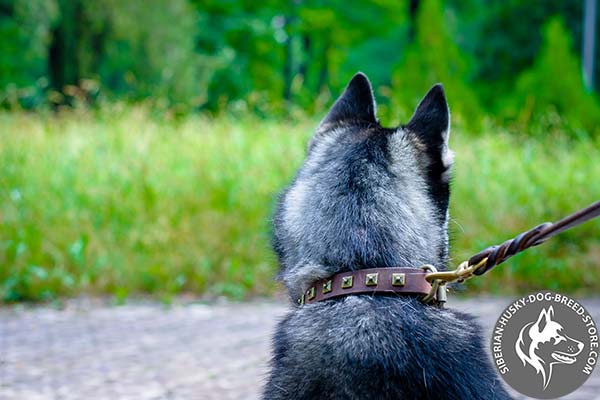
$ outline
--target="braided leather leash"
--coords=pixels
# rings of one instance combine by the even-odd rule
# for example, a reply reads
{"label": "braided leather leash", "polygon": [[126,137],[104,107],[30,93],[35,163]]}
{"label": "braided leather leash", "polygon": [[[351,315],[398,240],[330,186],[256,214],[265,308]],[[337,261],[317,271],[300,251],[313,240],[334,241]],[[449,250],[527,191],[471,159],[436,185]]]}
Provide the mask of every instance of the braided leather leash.
{"label": "braided leather leash", "polygon": [[469,260],[462,263],[456,270],[435,272],[429,273],[425,278],[433,285],[430,294],[424,297],[423,301],[429,302],[442,292],[446,292],[445,285],[451,282],[462,282],[474,275],[481,276],[514,255],[529,248],[543,243],[554,236],[564,231],[600,216],[600,200],[554,223],[547,222],[537,226],[499,245],[492,246],[472,256]]}
{"label": "braided leather leash", "polygon": [[547,240],[560,233],[594,218],[600,216],[600,200],[589,206],[554,223],[544,223],[509,240],[498,246],[491,246],[473,256],[469,260],[469,265],[475,265],[487,258],[486,262],[472,272],[476,275],[482,275],[514,255],[529,248],[543,243]]}

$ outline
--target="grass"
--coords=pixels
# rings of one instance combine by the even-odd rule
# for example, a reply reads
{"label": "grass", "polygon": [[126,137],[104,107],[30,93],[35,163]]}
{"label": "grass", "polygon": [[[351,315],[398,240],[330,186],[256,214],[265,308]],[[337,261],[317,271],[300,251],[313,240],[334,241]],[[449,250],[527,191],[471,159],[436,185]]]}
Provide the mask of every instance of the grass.
{"label": "grass", "polygon": [[[151,116],[142,109],[113,107],[98,112],[80,111],[51,116],[20,113],[0,114],[0,297],[1,301],[46,300],[81,293],[112,294],[119,300],[136,293],[151,293],[167,299],[180,291],[242,298],[252,295],[269,295],[278,289],[272,279],[277,265],[269,247],[269,219],[277,191],[287,183],[304,156],[305,145],[316,122],[308,120],[293,124],[258,120],[250,117],[240,120],[225,117],[212,120],[195,115],[176,121]],[[457,156],[452,201],[453,257],[457,262],[489,245],[502,241],[541,222],[559,218],[600,198],[600,139],[583,139],[573,142],[555,136],[539,141],[488,129],[477,138],[454,131],[451,144]],[[511,260],[484,279],[472,280],[468,285],[477,292],[510,293],[542,288],[571,292],[591,292],[600,290],[600,230],[598,222],[591,222]]]}

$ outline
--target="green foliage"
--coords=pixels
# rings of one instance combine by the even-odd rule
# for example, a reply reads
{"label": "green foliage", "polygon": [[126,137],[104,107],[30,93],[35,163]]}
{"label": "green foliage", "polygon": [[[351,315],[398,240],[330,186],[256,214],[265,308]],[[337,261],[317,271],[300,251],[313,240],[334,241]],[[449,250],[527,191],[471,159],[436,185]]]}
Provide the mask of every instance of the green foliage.
{"label": "green foliage", "polygon": [[51,39],[50,29],[57,17],[58,12],[56,0],[0,0],[0,69],[0,104],[7,102],[13,103],[22,98],[30,106],[37,106],[43,102],[42,92],[48,86],[48,79],[46,75],[47,47]]}
{"label": "green foliage", "polygon": [[549,22],[544,28],[544,39],[540,54],[531,68],[525,71],[518,77],[515,88],[510,97],[505,112],[508,117],[517,120],[518,126],[522,129],[533,127],[532,133],[546,134],[547,130],[556,130],[569,132],[586,131],[590,133],[600,132],[600,104],[594,94],[586,92],[581,75],[581,67],[577,58],[571,51],[570,35],[566,30],[560,18],[556,17]]}
{"label": "green foliage", "polygon": [[280,102],[283,91],[283,83],[281,68],[284,52],[282,45],[278,43],[276,34],[284,35],[283,28],[276,23],[288,7],[285,2],[277,1],[260,2],[240,1],[216,1],[194,0],[193,4],[199,17],[198,24],[200,32],[197,42],[197,51],[212,60],[212,74],[208,82],[207,96],[204,108],[214,111],[220,111],[228,105],[236,111],[264,111],[268,105],[275,106]]}
{"label": "green foliage", "polygon": [[3,300],[43,299],[83,291],[114,294],[119,297],[141,292],[171,294],[185,290],[214,295],[224,294],[238,296],[248,293],[269,293],[273,288],[272,280],[274,263],[268,247],[268,222],[275,190],[283,185],[302,155],[304,144],[298,129],[283,135],[281,126],[250,120],[240,125],[227,120],[213,121],[194,116],[177,124],[162,120],[155,121],[141,109],[122,111],[117,107],[101,111],[98,115],[88,114],[51,118],[4,114],[0,117],[0,291]]}
{"label": "green foliage", "polygon": [[[571,49],[579,52],[582,27],[582,2],[555,0],[528,2],[513,0],[417,0],[402,2],[391,0],[368,1],[316,0],[290,1],[144,0],[119,1],[115,0],[0,0],[0,107],[34,109],[93,105],[122,100],[133,103],[149,103],[160,110],[180,114],[196,111],[242,115],[249,112],[262,117],[288,116],[299,110],[319,116],[357,70],[368,74],[379,97],[383,120],[406,121],[417,102],[434,82],[443,82],[451,104],[454,123],[476,133],[485,118],[507,108],[515,109],[521,105],[506,100],[511,95],[518,76],[532,66],[540,51],[542,40],[541,28],[551,15],[562,15],[575,41]],[[549,114],[531,120],[542,130],[558,121],[570,131],[584,130],[591,134],[595,126],[592,120],[578,121],[579,115],[564,115],[559,106]],[[579,92],[579,82],[571,79],[563,85],[574,94]],[[541,87],[535,86],[532,96],[558,102],[548,97],[556,92],[536,93]],[[546,79],[541,75],[528,81]],[[567,30],[555,34],[568,36]],[[529,75],[544,71],[538,68]]]}
{"label": "green foliage", "polygon": [[[307,109],[320,109],[329,98],[329,89],[338,92],[346,83],[348,78],[359,69],[371,74],[376,87],[388,83],[392,67],[406,40],[406,5],[389,0],[355,2],[352,7],[339,0],[294,2],[275,0],[260,3],[243,0],[226,2],[198,0],[150,1],[135,0],[126,2],[107,0],[88,2],[80,0],[36,0],[32,4],[21,0],[4,0],[7,10],[4,29],[7,49],[11,63],[0,67],[0,75],[6,79],[0,82],[0,102],[5,106],[35,107],[42,103],[45,95],[50,104],[75,104],[81,100],[92,103],[117,97],[133,101],[150,99],[159,106],[186,110],[202,108],[212,111],[251,111],[261,115],[286,113],[291,101]],[[24,101],[23,89],[35,86],[40,77],[42,85],[37,89],[38,101],[34,104]],[[35,67],[23,69],[28,47],[40,50],[32,58]],[[21,18],[17,12],[21,5],[27,5],[28,14]],[[35,4],[51,10],[43,13],[34,12]],[[33,21],[40,34],[32,34]],[[47,18],[39,21],[34,17],[38,14]]]}
{"label": "green foliage", "polygon": [[443,7],[440,0],[422,0],[420,6],[416,21],[416,34],[414,42],[409,45],[404,55],[401,63],[394,73],[392,90],[393,106],[394,112],[399,112],[404,121],[410,117],[415,106],[433,84],[442,82],[449,97],[452,108],[453,122],[473,127],[479,124],[482,112],[475,94],[468,85],[471,73],[469,69],[470,61],[455,43],[448,30]]}
{"label": "green foliage", "polygon": [[[158,106],[187,110],[206,103],[208,95],[207,86],[218,60],[196,53],[196,43],[199,33],[199,18],[186,0],[163,1],[157,0],[134,0],[130,1],[102,0],[91,2],[76,0],[57,0],[13,1],[5,0],[9,17],[0,18],[0,32],[3,33],[0,48],[6,56],[0,62],[0,102],[13,106],[19,104],[27,108],[42,104],[44,93],[50,102],[56,104],[73,104],[72,97],[83,96],[89,101],[98,96],[98,90],[109,97],[116,95],[134,101],[151,97]],[[39,96],[35,102],[29,99],[33,95]]]}
{"label": "green foliage", "polygon": [[[210,63],[203,64],[201,56],[195,53],[195,42],[198,35],[198,21],[193,9],[186,0],[172,0],[167,2],[160,0],[142,0],[130,1],[104,0],[100,2],[85,3],[91,16],[105,12],[104,21],[110,27],[98,27],[98,29],[107,29],[105,44],[105,56],[100,58],[97,72],[100,76],[100,82],[110,82],[108,88],[118,93],[128,94],[134,99],[141,99],[154,96],[168,105],[191,106],[201,105],[208,95],[205,88],[208,83]],[[91,67],[88,73],[91,75],[95,72]]]}
{"label": "green foliage", "polygon": [[460,25],[459,33],[456,37],[460,42],[461,47],[476,57],[476,64],[478,93],[485,104],[491,106],[497,102],[498,96],[507,93],[507,89],[512,87],[516,76],[532,65],[541,48],[543,26],[552,15],[560,15],[566,20],[568,29],[575,39],[573,50],[581,49],[583,1],[546,0],[542,1],[498,0],[449,0],[458,10]]}
{"label": "green foliage", "polygon": [[[116,105],[95,111],[82,111],[47,116],[22,113],[0,114],[0,297],[2,301],[41,300],[80,293],[111,293],[119,300],[136,293],[152,293],[167,297],[181,292],[238,297],[273,293],[276,263],[269,246],[269,221],[277,192],[287,183],[304,156],[306,141],[317,122],[278,123],[259,120],[253,117],[209,119],[195,115],[173,120],[154,117],[143,108]],[[497,243],[542,221],[555,219],[600,198],[600,186],[591,184],[600,174],[600,164],[588,162],[600,158],[599,138],[568,142],[556,135],[537,140],[513,137],[488,127],[479,137],[465,136],[460,130],[453,133],[451,144],[457,156],[452,202],[454,259],[458,261],[491,244]],[[559,288],[564,291],[600,289],[600,254],[596,223],[588,223],[506,263],[486,279],[472,281],[475,289],[505,291],[510,287],[522,292],[534,288]]]}
{"label": "green foliage", "polygon": [[370,74],[376,87],[386,83],[401,47],[405,40],[406,22],[406,6],[401,2],[382,0],[375,2],[363,0],[354,2],[352,7],[340,0],[310,1],[299,2],[277,2],[259,3],[246,1],[226,2],[194,1],[203,22],[203,30],[199,40],[200,51],[223,60],[210,83],[207,108],[212,111],[223,109],[226,104],[230,110],[249,110],[261,115],[286,113],[291,102],[309,110],[320,110],[330,97],[330,90],[337,93],[358,69]]}

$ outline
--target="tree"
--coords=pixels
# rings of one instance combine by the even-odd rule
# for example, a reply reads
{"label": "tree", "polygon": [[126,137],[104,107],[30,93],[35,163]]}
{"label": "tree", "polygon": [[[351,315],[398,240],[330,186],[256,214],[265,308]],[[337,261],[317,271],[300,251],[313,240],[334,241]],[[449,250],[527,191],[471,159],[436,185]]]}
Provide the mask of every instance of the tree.
{"label": "tree", "polygon": [[463,49],[473,55],[476,60],[476,78],[480,100],[492,110],[501,95],[513,86],[517,76],[533,64],[542,44],[542,27],[552,15],[561,15],[575,40],[573,50],[579,51],[581,47],[581,31],[582,1],[547,0],[543,1],[497,0],[449,0],[456,12],[460,21],[459,32],[461,39],[460,44]]}
{"label": "tree", "polygon": [[[542,124],[542,128],[549,128],[558,124],[560,128],[583,129],[591,133],[600,130],[600,105],[595,95],[586,91],[583,82],[579,60],[572,50],[570,35],[560,17],[554,17],[544,26],[542,48],[532,67],[526,70],[518,77],[515,89],[509,97],[504,113],[509,119],[515,119],[524,126],[528,126],[533,122]],[[558,121],[546,117],[553,112],[561,117]]]}
{"label": "tree", "polygon": [[13,103],[20,99],[23,101],[23,105],[30,107],[36,106],[43,102],[43,92],[48,84],[46,62],[47,64],[47,48],[51,38],[50,30],[58,15],[58,8],[55,0],[0,0],[0,103]]}
{"label": "tree", "polygon": [[392,97],[395,105],[400,111],[400,116],[405,120],[410,117],[417,103],[433,84],[440,82],[444,85],[452,109],[453,121],[473,127],[478,125],[482,111],[475,94],[468,86],[471,76],[470,61],[456,44],[449,31],[444,16],[444,10],[440,0],[422,0],[417,13],[415,39],[408,47],[393,75],[392,88]]}

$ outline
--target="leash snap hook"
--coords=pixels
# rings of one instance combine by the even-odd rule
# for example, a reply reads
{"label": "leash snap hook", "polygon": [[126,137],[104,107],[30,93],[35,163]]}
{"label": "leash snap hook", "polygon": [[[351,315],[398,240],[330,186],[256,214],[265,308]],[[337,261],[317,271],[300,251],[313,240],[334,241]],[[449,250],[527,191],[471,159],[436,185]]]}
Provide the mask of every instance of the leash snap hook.
{"label": "leash snap hook", "polygon": [[430,292],[421,299],[422,303],[428,304],[436,300],[438,306],[442,307],[447,300],[447,293],[446,282],[441,279],[434,279],[432,280],[428,279],[430,275],[440,274],[445,272],[440,272],[432,265],[427,264],[421,267],[425,272],[430,272],[426,275],[425,279],[430,282],[432,286]]}
{"label": "leash snap hook", "polygon": [[424,270],[429,273],[424,277],[432,286],[430,293],[423,297],[422,301],[427,304],[435,300],[436,300],[441,307],[447,300],[447,283],[457,282],[462,283],[473,276],[475,271],[476,271],[487,263],[487,257],[474,265],[469,265],[469,261],[462,262],[455,270],[445,271],[438,271],[433,265],[425,265],[421,267]]}

